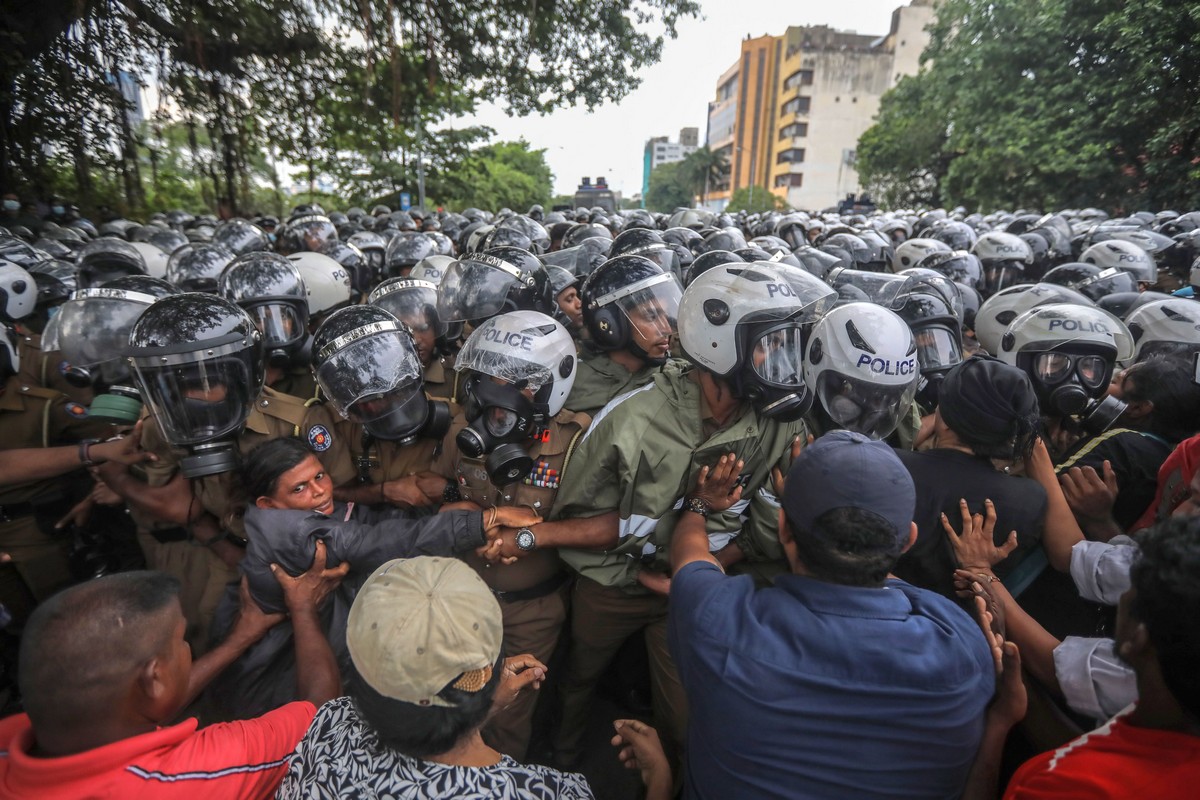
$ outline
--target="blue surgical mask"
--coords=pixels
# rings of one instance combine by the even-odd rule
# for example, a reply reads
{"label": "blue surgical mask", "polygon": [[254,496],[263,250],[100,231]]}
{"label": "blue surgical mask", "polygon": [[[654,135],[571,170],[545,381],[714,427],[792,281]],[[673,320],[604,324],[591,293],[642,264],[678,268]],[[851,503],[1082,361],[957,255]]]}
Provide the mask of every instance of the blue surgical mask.
{"label": "blue surgical mask", "polygon": [[19,201],[7,199],[3,201],[3,210],[10,212],[15,212],[19,210],[20,206]]}
{"label": "blue surgical mask", "polygon": [[56,215],[61,215],[65,213],[65,209],[62,205],[56,205],[51,207],[52,213]]}

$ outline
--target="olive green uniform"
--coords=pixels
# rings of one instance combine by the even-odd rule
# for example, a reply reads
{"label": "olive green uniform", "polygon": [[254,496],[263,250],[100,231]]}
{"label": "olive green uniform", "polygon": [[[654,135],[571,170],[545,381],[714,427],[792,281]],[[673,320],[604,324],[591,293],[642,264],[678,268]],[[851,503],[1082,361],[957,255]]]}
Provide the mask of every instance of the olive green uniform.
{"label": "olive green uniform", "polygon": [[565,406],[576,411],[593,415],[614,398],[648,383],[656,373],[665,369],[680,371],[686,362],[676,359],[668,359],[666,366],[647,364],[635,372],[631,372],[622,365],[612,360],[607,353],[585,341],[580,347],[576,376]]}
{"label": "olive green uniform", "polygon": [[732,451],[743,461],[743,499],[725,512],[711,514],[706,524],[713,553],[735,542],[750,561],[777,561],[784,555],[777,539],[777,502],[770,492],[771,467],[786,469],[793,439],[807,437],[804,422],[782,423],[759,415],[749,404],[734,412],[732,420],[720,429],[710,415],[693,372],[663,370],[650,383],[614,400],[598,415],[578,447],[560,490],[552,516],[560,520],[618,511],[619,542],[606,552],[560,548],[560,557],[579,573],[572,599],[572,642],[564,688],[562,729],[557,742],[560,753],[568,759],[578,754],[594,685],[626,638],[643,630],[650,657],[653,700],[661,732],[678,747],[684,740],[687,705],[666,644],[667,598],[644,589],[636,578],[644,567],[667,572],[671,536],[686,494],[695,484],[700,469]]}
{"label": "olive green uniform", "polygon": [[[568,575],[554,549],[536,549],[509,565],[491,565],[473,553],[463,557],[481,575],[499,601],[504,621],[504,655],[508,657],[529,653],[545,664],[554,652],[565,620]],[[588,415],[564,410],[554,417],[542,436],[525,449],[535,462],[530,474],[523,481],[499,488],[489,481],[485,459],[463,456],[453,444],[456,434],[467,424],[463,414],[457,415],[446,438],[447,445],[435,471],[457,482],[461,497],[486,509],[498,506],[528,506],[544,517],[553,510],[563,474],[575,463],[574,451],[591,421]],[[506,709],[491,716],[484,730],[485,739],[499,751],[523,761],[529,740],[537,694],[527,691]]]}
{"label": "olive green uniform", "polygon": [[[64,491],[73,478],[66,476],[0,486],[0,551],[11,555],[12,563],[0,564],[0,600],[9,610],[18,624],[23,623],[35,605],[71,581],[68,558],[69,536],[55,534],[53,527],[56,521],[66,514],[74,500]],[[28,383],[21,374],[8,378],[0,392],[0,449],[41,448],[69,445],[88,438],[107,438],[115,432],[110,424],[89,419],[87,409],[58,392]],[[89,482],[85,473],[74,475],[83,483]]]}

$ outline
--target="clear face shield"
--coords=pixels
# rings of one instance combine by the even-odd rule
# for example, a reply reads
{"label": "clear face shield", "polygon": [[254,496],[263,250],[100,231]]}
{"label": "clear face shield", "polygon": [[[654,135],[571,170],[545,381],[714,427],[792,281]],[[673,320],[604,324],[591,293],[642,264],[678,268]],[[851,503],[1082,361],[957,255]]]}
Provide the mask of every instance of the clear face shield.
{"label": "clear face shield", "polygon": [[[343,417],[360,422],[376,418],[380,408],[374,405],[357,408],[356,404],[389,396],[401,389],[421,392],[421,367],[413,350],[403,339],[408,336],[396,322],[373,322],[334,339],[317,355],[316,360],[320,365],[315,371],[316,380],[330,403]],[[367,416],[354,416],[360,413]]]}
{"label": "clear face shield", "polygon": [[1024,263],[1019,261],[1001,261],[991,263],[985,266],[983,272],[983,280],[978,288],[987,295],[992,295],[1004,289],[1024,282]]}
{"label": "clear face shield", "polygon": [[1113,267],[1104,270],[1075,287],[1079,291],[1094,301],[1099,299],[1109,294],[1120,292],[1134,292],[1138,291],[1137,282],[1132,274],[1118,268]]}
{"label": "clear face shield", "polygon": [[140,356],[132,359],[138,388],[155,413],[164,435],[171,444],[182,447],[200,445],[236,434],[249,415],[262,388],[261,380],[255,381],[255,361],[258,357],[258,345],[247,347],[242,341],[192,352],[158,356]]}
{"label": "clear face shield", "polygon": [[894,431],[903,415],[908,414],[917,389],[917,374],[909,383],[886,385],[873,383],[832,371],[821,373],[816,391],[822,406],[831,419],[841,428],[859,432],[873,439],[882,440]]}
{"label": "clear face shield", "polygon": [[484,254],[474,254],[470,258],[457,260],[447,270],[438,289],[438,314],[440,319],[447,322],[479,320],[491,317],[504,311],[508,291],[513,282],[519,280],[521,273],[516,267],[498,258]]}
{"label": "clear face shield", "polygon": [[261,333],[268,358],[272,358],[276,350],[289,352],[303,343],[307,335],[306,326],[296,306],[288,303],[265,303],[249,306],[247,310]]}
{"label": "clear face shield", "polygon": [[906,276],[842,268],[831,270],[825,281],[834,289],[838,290],[845,286],[853,287],[861,291],[869,302],[891,309],[902,305],[902,296],[912,293],[913,279]]}
{"label": "clear face shield", "polygon": [[756,385],[752,393],[758,397],[755,404],[764,415],[781,420],[796,420],[811,408],[811,396],[803,380],[803,333],[798,322],[789,322],[757,331],[753,334],[748,365],[751,382]]}
{"label": "clear face shield", "polygon": [[676,277],[667,272],[630,285],[596,299],[599,306],[613,304],[624,314],[630,326],[631,344],[646,353],[648,360],[660,363],[668,357],[671,341],[678,331],[678,315],[682,292]]}
{"label": "clear face shield", "polygon": [[947,328],[939,325],[932,325],[927,327],[914,328],[913,333],[917,351],[917,357],[922,373],[943,373],[964,360],[960,338]]}
{"label": "clear face shield", "polygon": [[108,386],[128,382],[131,376],[126,358],[130,331],[140,315],[158,299],[151,295],[126,290],[96,288],[78,290],[55,317],[55,324],[47,328],[42,349],[60,351],[75,372],[67,378],[72,384],[82,386],[90,385],[97,379]]}

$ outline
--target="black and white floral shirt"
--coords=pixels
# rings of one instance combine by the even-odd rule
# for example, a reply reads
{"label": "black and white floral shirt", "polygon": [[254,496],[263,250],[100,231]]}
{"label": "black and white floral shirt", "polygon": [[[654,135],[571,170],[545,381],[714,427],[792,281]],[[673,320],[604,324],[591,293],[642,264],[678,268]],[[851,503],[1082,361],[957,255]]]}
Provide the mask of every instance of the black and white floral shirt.
{"label": "black and white floral shirt", "polygon": [[524,765],[505,755],[494,767],[457,767],[410,758],[382,745],[374,732],[360,719],[350,697],[342,697],[329,702],[320,708],[303,739],[299,742],[277,796],[279,800],[359,798],[388,798],[422,800],[440,798],[460,798],[464,800],[593,800],[593,794],[583,775],[562,772],[539,765]]}

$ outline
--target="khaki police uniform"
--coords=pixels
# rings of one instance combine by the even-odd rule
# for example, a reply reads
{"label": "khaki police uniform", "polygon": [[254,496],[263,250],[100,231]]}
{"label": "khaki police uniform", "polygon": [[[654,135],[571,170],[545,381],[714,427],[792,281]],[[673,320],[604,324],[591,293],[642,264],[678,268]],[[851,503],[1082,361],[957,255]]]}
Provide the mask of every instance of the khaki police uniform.
{"label": "khaki police uniform", "polygon": [[[35,605],[71,581],[68,558],[69,536],[55,533],[53,526],[80,497],[69,496],[68,489],[73,479],[78,479],[81,489],[90,482],[85,472],[78,472],[71,477],[63,476],[0,486],[0,551],[12,556],[12,563],[0,564],[0,601],[10,610],[18,624],[23,623]],[[104,439],[115,433],[112,425],[89,418],[87,408],[58,392],[28,383],[21,375],[9,377],[0,393],[0,449],[40,448],[69,445],[88,438]]]}
{"label": "khaki police uniform", "polygon": [[458,373],[453,369],[454,361],[454,356],[444,356],[433,360],[425,369],[423,377],[424,387],[427,395],[433,398],[446,400],[457,403],[458,379]]}
{"label": "khaki police uniform", "polygon": [[282,373],[282,377],[269,387],[278,393],[306,400],[319,397],[319,390],[311,369],[307,366],[289,366]]}
{"label": "khaki police uniform", "polygon": [[65,379],[65,371],[70,366],[59,351],[44,351],[41,347],[41,335],[27,333],[21,335],[18,344],[20,363],[19,374],[26,385],[38,386],[60,392],[75,402],[86,406],[91,404],[95,393],[91,386],[83,387],[74,386]]}
{"label": "khaki police uniform", "polygon": [[[295,436],[307,441],[336,485],[353,479],[354,471],[345,439],[338,435],[332,416],[327,408],[318,402],[282,394],[265,387],[236,442],[242,457],[261,443],[277,438]],[[190,536],[174,533],[164,541],[161,531],[157,537],[152,521],[139,518],[139,535],[148,563],[179,578],[185,584],[181,599],[193,639],[207,640],[209,627],[226,585],[238,578],[237,570],[227,565],[208,548],[192,540]],[[235,541],[245,540],[244,513],[246,504],[257,499],[242,497],[237,472],[227,472],[191,481],[196,503],[217,520],[223,530]],[[170,480],[178,469],[180,454],[168,447],[155,424],[150,448],[161,459],[144,470],[150,485],[161,485]],[[147,424],[143,436],[144,445],[151,425]]]}
{"label": "khaki police uniform", "polygon": [[607,352],[599,349],[589,342],[583,342],[580,347],[576,375],[571,392],[565,404],[567,408],[594,415],[614,398],[648,383],[656,373],[664,369],[675,371],[681,370],[685,362],[678,359],[668,359],[665,365],[646,364],[634,373],[610,358]]}
{"label": "khaki police uniform", "polygon": [[744,461],[742,500],[724,512],[710,514],[706,524],[711,552],[736,542],[749,562],[777,562],[784,556],[777,537],[777,500],[771,493],[771,468],[787,468],[793,439],[808,435],[804,422],[783,423],[763,416],[745,404],[724,427],[718,427],[706,406],[694,370],[676,371],[662,370],[646,385],[611,402],[596,418],[574,454],[551,516],[556,520],[618,512],[618,543],[607,552],[560,548],[560,557],[579,574],[572,597],[571,649],[563,691],[562,729],[555,745],[565,759],[580,754],[592,694],[599,678],[628,636],[643,632],[650,660],[652,697],[660,732],[670,747],[682,748],[686,727],[686,700],[666,643],[667,598],[641,587],[637,574],[644,568],[668,573],[670,540],[687,493],[693,488],[700,470],[731,451]]}
{"label": "khaki police uniform", "polygon": [[[504,657],[529,653],[545,664],[554,652],[566,615],[566,598],[569,575],[554,549],[537,549],[509,565],[491,565],[472,553],[463,557],[482,577],[497,597],[504,617]],[[456,434],[468,424],[462,414],[457,415],[447,436],[445,453],[434,470],[457,482],[460,496],[486,509],[501,506],[528,506],[544,517],[552,511],[563,474],[574,461],[574,452],[591,420],[588,415],[565,410],[555,416],[541,436],[525,449],[535,462],[529,475],[520,482],[498,488],[489,481],[485,459],[465,457],[453,444]],[[512,705],[490,717],[483,734],[493,748],[522,761],[529,742],[537,694],[530,692],[519,697]]]}

